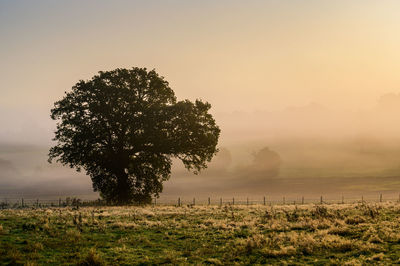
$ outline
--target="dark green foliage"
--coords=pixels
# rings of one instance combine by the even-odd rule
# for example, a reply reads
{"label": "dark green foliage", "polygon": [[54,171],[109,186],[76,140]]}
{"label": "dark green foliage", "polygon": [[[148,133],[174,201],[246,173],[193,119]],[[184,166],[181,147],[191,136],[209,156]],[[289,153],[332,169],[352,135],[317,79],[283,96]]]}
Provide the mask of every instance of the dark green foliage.
{"label": "dark green foliage", "polygon": [[141,203],[151,202],[151,196],[157,196],[163,189],[162,183],[170,177],[172,157],[180,159],[188,170],[196,172],[204,169],[215,153],[220,131],[213,118],[208,112],[211,107],[209,103],[197,99],[194,103],[187,100],[177,101],[173,91],[165,80],[154,71],[148,71],[144,68],[134,68],[101,72],[88,81],[80,81],[51,109],[51,118],[58,121],[54,139],[58,143],[49,151],[49,162],[54,159],[79,171],[83,168],[93,181],[93,189],[100,192],[101,196],[112,204]]}

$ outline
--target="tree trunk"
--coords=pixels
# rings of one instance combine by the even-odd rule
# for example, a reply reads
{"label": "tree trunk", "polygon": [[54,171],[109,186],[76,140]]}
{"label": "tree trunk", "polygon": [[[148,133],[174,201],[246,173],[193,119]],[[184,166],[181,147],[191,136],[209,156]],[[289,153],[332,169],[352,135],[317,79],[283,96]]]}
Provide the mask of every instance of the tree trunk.
{"label": "tree trunk", "polygon": [[119,205],[125,205],[131,203],[131,199],[132,200],[130,188],[128,180],[128,173],[127,175],[124,171],[123,173],[119,173],[119,175],[117,175],[117,191],[116,189],[117,194],[115,198],[116,198],[116,204]]}

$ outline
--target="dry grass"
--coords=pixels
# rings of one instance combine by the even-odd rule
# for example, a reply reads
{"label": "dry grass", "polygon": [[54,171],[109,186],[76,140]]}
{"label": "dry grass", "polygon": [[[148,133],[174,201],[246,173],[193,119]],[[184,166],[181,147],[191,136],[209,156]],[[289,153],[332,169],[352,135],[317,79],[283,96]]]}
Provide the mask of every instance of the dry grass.
{"label": "dry grass", "polygon": [[86,256],[78,265],[85,266],[100,266],[105,265],[104,261],[102,259],[99,254],[98,254],[94,248],[90,249]]}
{"label": "dry grass", "polygon": [[172,206],[142,207],[111,207],[71,209],[5,210],[0,211],[0,248],[4,250],[0,255],[2,263],[50,264],[60,262],[70,264],[92,265],[141,263],[146,264],[213,264],[217,265],[241,263],[248,264],[280,263],[285,264],[301,263],[305,264],[319,262],[326,264],[358,265],[376,263],[390,264],[398,262],[400,246],[400,206],[396,203],[383,203],[374,205],[357,204],[262,206],[206,206],[176,207]]}

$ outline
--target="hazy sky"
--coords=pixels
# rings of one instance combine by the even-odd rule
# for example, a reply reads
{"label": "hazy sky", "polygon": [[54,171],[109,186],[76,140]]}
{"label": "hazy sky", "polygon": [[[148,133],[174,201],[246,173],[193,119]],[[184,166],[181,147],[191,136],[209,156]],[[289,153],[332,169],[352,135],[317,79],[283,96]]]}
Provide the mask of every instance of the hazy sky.
{"label": "hazy sky", "polygon": [[115,1],[32,1],[0,0],[0,121],[9,129],[21,119],[26,123],[30,116],[34,117],[25,128],[40,127],[40,123],[48,123],[49,110],[56,101],[80,79],[90,79],[98,70],[109,70],[119,67],[143,66],[155,69],[169,81],[179,100],[201,98],[213,104],[213,112],[272,110],[315,102],[332,108],[355,109],[373,106],[382,94],[399,91],[400,85],[400,1],[299,1]]}

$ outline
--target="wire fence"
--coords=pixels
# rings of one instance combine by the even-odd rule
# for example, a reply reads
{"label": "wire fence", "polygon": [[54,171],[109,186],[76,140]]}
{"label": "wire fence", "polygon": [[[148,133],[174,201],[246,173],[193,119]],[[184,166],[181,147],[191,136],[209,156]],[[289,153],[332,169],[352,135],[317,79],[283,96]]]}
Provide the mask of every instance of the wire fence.
{"label": "wire fence", "polygon": [[191,206],[200,205],[239,205],[243,206],[258,205],[294,205],[317,204],[339,204],[362,203],[394,202],[400,202],[400,193],[399,196],[378,194],[379,195],[373,195],[356,197],[346,196],[343,195],[338,197],[329,196],[309,197],[302,196],[292,197],[294,196],[288,197],[285,196],[281,197],[270,197],[266,196],[258,197],[222,197],[218,198],[216,197],[200,198],[178,197],[175,199],[162,200],[154,199],[152,205],[181,206],[189,205]]}
{"label": "wire fence", "polygon": [[[396,197],[389,195],[378,194],[374,195],[355,197],[343,196],[335,197],[331,196],[309,197],[300,196],[294,197],[288,197],[284,196],[280,198],[275,196],[271,197],[266,196],[256,197],[198,197],[200,198],[181,197],[164,199],[162,198],[154,198],[151,203],[152,206],[175,206],[179,207],[186,206],[212,206],[235,205],[241,206],[264,205],[272,206],[273,205],[294,205],[317,204],[339,204],[362,203],[395,202],[400,203],[400,194]],[[99,199],[95,200],[81,199],[75,197],[71,197],[48,199],[16,197],[5,197],[0,199],[0,209],[42,208],[56,207],[61,208],[66,207],[105,206],[110,206],[106,201]],[[136,204],[130,204],[132,207]]]}

